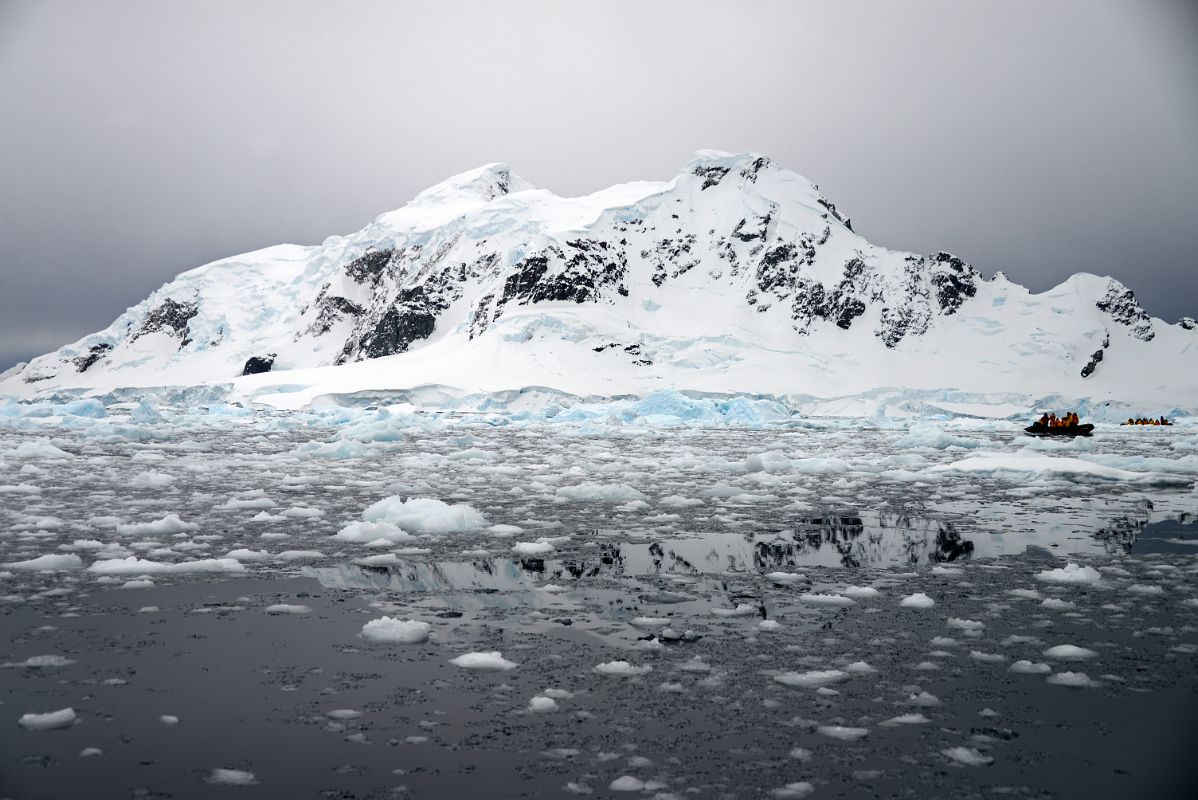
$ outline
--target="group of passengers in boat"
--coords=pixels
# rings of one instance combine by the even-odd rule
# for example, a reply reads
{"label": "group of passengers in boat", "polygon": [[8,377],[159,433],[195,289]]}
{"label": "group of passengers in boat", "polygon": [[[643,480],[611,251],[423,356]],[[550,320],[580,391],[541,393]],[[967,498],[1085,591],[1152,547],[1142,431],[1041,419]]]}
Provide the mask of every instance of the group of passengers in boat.
{"label": "group of passengers in boat", "polygon": [[1156,419],[1148,418],[1130,418],[1122,425],[1133,426],[1145,425],[1160,426],[1169,426],[1173,424],[1163,415]]}
{"label": "group of passengers in boat", "polygon": [[1037,421],[1036,425],[1047,428],[1066,428],[1075,427],[1080,424],[1079,416],[1074,412],[1070,411],[1059,417],[1054,413],[1046,413]]}

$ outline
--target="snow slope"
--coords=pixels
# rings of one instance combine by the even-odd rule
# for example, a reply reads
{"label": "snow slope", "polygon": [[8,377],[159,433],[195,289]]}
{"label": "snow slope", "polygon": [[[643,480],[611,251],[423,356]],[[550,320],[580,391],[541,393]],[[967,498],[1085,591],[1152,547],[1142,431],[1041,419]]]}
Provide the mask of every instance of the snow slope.
{"label": "snow slope", "polygon": [[532,186],[496,163],[447,179],[357,232],[309,247],[281,245],[218,261],[182,274],[98,332],[0,375],[0,394],[27,397],[69,391],[105,392],[124,387],[231,385],[231,396],[299,407],[328,394],[438,386],[459,394],[543,387],[580,396],[646,395],[665,387],[709,393],[822,398],[846,415],[876,414],[887,399],[919,392],[931,403],[967,405],[982,417],[1054,400],[1198,412],[1198,331],[1188,318],[1173,326],[1145,314],[1129,289],[1113,279],[1081,273],[1038,295],[998,274],[988,280],[948,253],[922,256],[875,247],[853,232],[849,220],[806,179],[758,155],[699,151],[672,181],[627,183],[579,198],[561,198]]}

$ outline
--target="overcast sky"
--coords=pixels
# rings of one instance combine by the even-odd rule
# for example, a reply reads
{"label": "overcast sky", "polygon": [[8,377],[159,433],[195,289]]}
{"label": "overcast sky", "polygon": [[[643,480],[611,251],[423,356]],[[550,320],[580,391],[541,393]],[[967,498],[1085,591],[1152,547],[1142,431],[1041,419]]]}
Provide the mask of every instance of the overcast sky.
{"label": "overcast sky", "polygon": [[1078,270],[1114,275],[1132,287],[1150,313],[1171,321],[1198,311],[1198,4],[1186,0],[975,2],[377,2],[69,2],[0,0],[0,369],[98,330],[175,274],[213,259],[279,242],[317,243],[330,234],[350,232],[451,174],[491,161],[505,161],[527,180],[562,195],[583,194],[620,181],[671,178],[695,149],[756,150],[812,179],[876,244],[924,253],[948,249],[989,274],[997,270],[1040,291]]}

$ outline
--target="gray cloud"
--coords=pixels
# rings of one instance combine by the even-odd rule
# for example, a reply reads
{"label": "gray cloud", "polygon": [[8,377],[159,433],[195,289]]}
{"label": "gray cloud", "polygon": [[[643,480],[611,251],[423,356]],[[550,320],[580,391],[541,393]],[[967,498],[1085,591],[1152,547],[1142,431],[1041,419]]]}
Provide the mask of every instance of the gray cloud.
{"label": "gray cloud", "polygon": [[1197,312],[1198,192],[1198,13],[1184,0],[1154,2],[660,3],[162,3],[10,2],[0,11],[0,368],[96,330],[176,273],[212,259],[281,241],[308,243],[357,228],[448,174],[500,159],[535,184],[569,196],[630,179],[669,178],[698,148],[759,151],[817,181],[872,242],[918,252],[949,249],[988,272],[999,269],[1039,291],[1077,270],[1115,275],[1135,289],[1150,313],[1170,319]]}

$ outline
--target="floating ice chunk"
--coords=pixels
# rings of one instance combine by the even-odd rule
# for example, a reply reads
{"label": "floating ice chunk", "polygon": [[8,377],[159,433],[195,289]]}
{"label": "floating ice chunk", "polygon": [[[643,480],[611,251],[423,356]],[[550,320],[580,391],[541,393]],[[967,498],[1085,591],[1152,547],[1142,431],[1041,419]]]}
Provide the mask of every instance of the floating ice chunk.
{"label": "floating ice chunk", "polygon": [[173,726],[178,724],[180,720],[177,716],[171,715],[162,715],[158,718],[160,723],[167,726]]}
{"label": "floating ice chunk", "polygon": [[876,588],[865,586],[849,586],[838,593],[849,597],[861,599],[877,597],[881,594]]}
{"label": "floating ice chunk", "polygon": [[253,772],[240,770],[221,768],[214,768],[205,779],[208,784],[241,786],[254,785],[259,782]]}
{"label": "floating ice chunk", "polygon": [[934,566],[931,571],[932,574],[941,577],[955,577],[963,574],[963,570],[957,568],[953,568],[940,566]]}
{"label": "floating ice chunk", "polygon": [[519,555],[525,556],[542,555],[554,551],[554,547],[550,542],[544,541],[538,541],[536,542],[518,542],[512,547],[512,551]]}
{"label": "floating ice chunk", "polygon": [[766,631],[771,631],[769,632],[780,630],[783,626],[778,621],[771,619],[760,620],[757,626],[759,630]]}
{"label": "floating ice chunk", "polygon": [[795,800],[806,797],[814,791],[814,786],[808,782],[793,782],[769,791],[770,796],[779,800]]}
{"label": "floating ice chunk", "polygon": [[1048,570],[1037,573],[1035,577],[1039,580],[1045,582],[1072,585],[1096,585],[1101,582],[1102,576],[1097,570],[1091,567],[1079,565],[1071,562],[1062,568]]}
{"label": "floating ice chunk", "polygon": [[487,531],[493,535],[499,537],[509,537],[523,532],[524,528],[515,525],[505,524],[497,524],[489,527]]}
{"label": "floating ice chunk", "polygon": [[1082,660],[1092,658],[1097,656],[1098,652],[1085,648],[1068,644],[1064,644],[1051,647],[1047,649],[1043,653],[1046,657],[1065,660]]}
{"label": "floating ice chunk", "polygon": [[973,449],[982,446],[984,442],[956,436],[947,432],[942,428],[930,423],[920,423],[912,426],[907,434],[894,442],[894,446],[901,448],[914,448],[945,449],[950,448]]}
{"label": "floating ice chunk", "polygon": [[985,624],[979,621],[957,618],[948,618],[946,622],[947,627],[961,630],[970,631],[980,630],[984,628]]}
{"label": "floating ice chunk", "polygon": [[229,499],[221,508],[234,510],[241,509],[264,509],[276,507],[276,503],[268,498],[264,497],[256,497],[247,499],[233,498]]}
{"label": "floating ice chunk", "polygon": [[122,559],[110,559],[97,561],[87,568],[88,572],[101,575],[133,575],[183,573],[218,573],[222,572],[235,573],[245,572],[245,568],[237,560],[229,558],[199,560],[172,564],[140,559],[133,555]]}
{"label": "floating ice chunk", "polygon": [[4,485],[0,486],[0,494],[21,494],[25,495],[40,494],[42,490],[38,486],[22,483],[13,485]]}
{"label": "floating ice chunk", "polygon": [[286,518],[307,519],[314,519],[323,517],[324,513],[322,510],[308,507],[296,506],[287,509],[279,513],[279,516]]}
{"label": "floating ice chunk", "polygon": [[64,571],[81,569],[83,565],[80,556],[73,554],[51,554],[24,561],[4,563],[5,568],[30,571]]}
{"label": "floating ice chunk", "polygon": [[[424,621],[410,620],[405,621],[385,616],[378,619],[369,621],[363,627],[360,635],[367,640],[381,643],[394,644],[413,644],[426,642],[429,638],[430,632],[430,625]],[[471,656],[499,655],[497,653],[491,654],[476,654]],[[457,664],[459,659],[455,659],[453,663],[463,667],[467,664]],[[480,666],[473,666],[468,668],[485,669]],[[505,669],[511,667],[501,667]]]}
{"label": "floating ice chunk", "polygon": [[356,719],[362,716],[362,712],[354,709],[337,709],[325,712],[325,716],[331,719],[342,721],[347,721]]}
{"label": "floating ice chunk", "polygon": [[82,758],[99,756],[103,755],[103,750],[95,747],[86,747],[78,755]]}
{"label": "floating ice chunk", "polygon": [[546,688],[541,694],[547,697],[560,700],[563,699],[569,699],[574,697],[574,693],[560,688]]}
{"label": "floating ice chunk", "polygon": [[756,616],[759,612],[759,607],[750,604],[740,603],[734,609],[720,608],[714,608],[710,611],[713,615],[723,617],[735,617]]}
{"label": "floating ice chunk", "polygon": [[1024,589],[1016,589],[1008,590],[1007,594],[1016,597],[1035,600],[1041,599],[1042,596],[1040,592],[1034,589]]}
{"label": "floating ice chunk", "polygon": [[388,521],[374,522],[354,521],[342,528],[338,533],[333,535],[333,539],[358,543],[372,544],[377,541],[381,541],[386,544],[404,541],[410,541],[417,538]]}
{"label": "floating ice chunk", "polygon": [[802,762],[808,762],[812,757],[812,753],[810,750],[800,747],[794,747],[790,751],[788,756]]}
{"label": "floating ice chunk", "polygon": [[600,664],[594,667],[594,671],[602,675],[622,677],[637,676],[646,674],[652,671],[652,667],[647,665],[639,666],[633,665],[627,661],[621,660],[616,660]]}
{"label": "floating ice chunk", "polygon": [[448,504],[436,498],[413,498],[405,500],[398,496],[391,496],[369,506],[361,515],[365,522],[387,522],[404,530],[420,533],[440,534],[475,530],[486,526],[487,522],[483,515],[467,504]]}
{"label": "floating ice chunk", "polygon": [[844,671],[853,674],[868,674],[877,672],[877,670],[866,662],[864,661],[856,661],[844,667]]}
{"label": "floating ice chunk", "polygon": [[919,693],[909,695],[906,701],[907,704],[918,707],[934,707],[940,705],[940,700],[934,695],[926,691],[920,691]]}
{"label": "floating ice chunk", "polygon": [[1040,605],[1044,608],[1051,610],[1060,611],[1075,609],[1077,604],[1056,597],[1044,599]]}
{"label": "floating ice chunk", "polygon": [[117,533],[124,536],[164,535],[199,530],[199,524],[184,522],[177,514],[171,513],[158,520],[144,523],[117,524],[116,529]]}
{"label": "floating ice chunk", "polygon": [[968,766],[984,766],[993,763],[994,759],[978,751],[977,749],[960,746],[942,750],[941,753],[954,762]]}
{"label": "floating ice chunk", "polygon": [[846,741],[854,741],[863,738],[868,735],[870,729],[832,725],[830,726],[818,726],[815,731],[822,735]]}
{"label": "floating ice chunk", "polygon": [[1070,672],[1066,671],[1051,675],[1045,680],[1051,684],[1071,687],[1088,688],[1092,688],[1100,686],[1101,684],[1093,680],[1083,672]]}
{"label": "floating ice chunk", "polygon": [[265,612],[269,614],[303,615],[312,613],[312,607],[300,604],[274,604],[266,607]]}
{"label": "floating ice chunk", "polygon": [[23,442],[13,449],[1,454],[6,457],[16,459],[48,459],[53,460],[74,458],[74,454],[64,451],[53,444],[49,438],[40,438]]}
{"label": "floating ice chunk", "polygon": [[645,501],[645,495],[627,484],[612,484],[584,483],[575,486],[559,487],[556,491],[556,495],[559,500],[581,502],[617,502]]}
{"label": "floating ice chunk", "polygon": [[689,498],[678,495],[670,495],[658,501],[659,506],[671,508],[684,508],[705,505],[705,500],[698,498]]}
{"label": "floating ice chunk", "polygon": [[119,588],[129,590],[153,588],[156,584],[152,579],[146,578],[141,578],[139,579],[133,579],[123,582]]}
{"label": "floating ice chunk", "polygon": [[924,715],[919,713],[909,713],[890,718],[880,723],[882,726],[891,727],[902,725],[925,724],[930,723],[931,720]]}
{"label": "floating ice chunk", "polygon": [[980,651],[974,650],[970,652],[970,658],[977,661],[991,663],[1005,662],[1008,658],[1001,654],[995,654],[987,653]]}
{"label": "floating ice chunk", "polygon": [[909,608],[924,609],[933,607],[935,604],[934,600],[924,593],[916,593],[903,597],[899,604],[900,607]]}
{"label": "floating ice chunk", "polygon": [[499,651],[473,652],[462,655],[450,660],[453,665],[465,669],[484,671],[504,671],[516,668],[518,664],[504,659]]}
{"label": "floating ice chunk", "polygon": [[609,786],[609,790],[623,792],[630,792],[634,791],[639,792],[644,790],[646,785],[645,782],[632,776],[625,775],[612,781]]}
{"label": "floating ice chunk", "polygon": [[52,654],[44,655],[32,656],[20,662],[11,662],[0,665],[5,668],[29,668],[34,669],[62,667],[77,663],[73,660],[59,655]]}
{"label": "floating ice chunk", "polygon": [[1164,590],[1161,586],[1144,584],[1133,584],[1128,587],[1128,591],[1137,594],[1152,596],[1164,594]]}
{"label": "floating ice chunk", "polygon": [[238,548],[227,553],[225,557],[242,561],[262,561],[270,559],[274,557],[270,552],[263,550],[253,550],[245,548]]}
{"label": "floating ice chunk", "polygon": [[46,730],[68,728],[74,725],[78,718],[74,709],[68,707],[57,711],[42,713],[26,713],[19,718],[18,724],[28,730]]}
{"label": "floating ice chunk", "polygon": [[529,703],[529,710],[534,713],[550,713],[558,710],[558,705],[554,699],[550,697],[542,695],[532,697]]}
{"label": "floating ice chunk", "polygon": [[1021,674],[1047,674],[1052,672],[1051,668],[1047,663],[1032,662],[1028,660],[1018,660],[1009,667],[1010,672]]}
{"label": "floating ice chunk", "polygon": [[765,579],[777,585],[792,585],[804,580],[805,576],[801,574],[780,572],[772,572],[765,575]]}
{"label": "floating ice chunk", "polygon": [[[386,553],[354,559],[353,563],[362,566],[387,566],[398,565],[400,562],[398,556],[394,553]],[[373,546],[388,546],[390,543],[383,540],[383,544]]]}
{"label": "floating ice chunk", "polygon": [[140,473],[132,478],[129,485],[135,488],[162,488],[174,483],[176,479],[172,475],[161,473],[156,470],[151,469]]}
{"label": "floating ice chunk", "polygon": [[313,560],[323,558],[324,554],[322,552],[313,550],[285,550],[276,554],[276,558],[285,561],[292,561]]}
{"label": "floating ice chunk", "polygon": [[800,595],[798,599],[802,602],[807,604],[814,605],[845,607],[851,605],[855,602],[852,598],[840,595],[810,593]]}
{"label": "floating ice chunk", "polygon": [[1013,634],[1006,637],[1001,643],[1004,646],[1010,646],[1018,644],[1038,644],[1042,641],[1036,637],[1023,635],[1017,635]]}
{"label": "floating ice chunk", "polygon": [[649,617],[642,616],[633,618],[630,622],[634,627],[647,628],[663,627],[669,625],[671,621],[669,618],[661,617]]}
{"label": "floating ice chunk", "polygon": [[834,670],[819,670],[800,673],[792,671],[776,675],[774,680],[785,685],[804,688],[815,688],[835,684],[848,679],[851,675],[845,671],[833,669]]}

